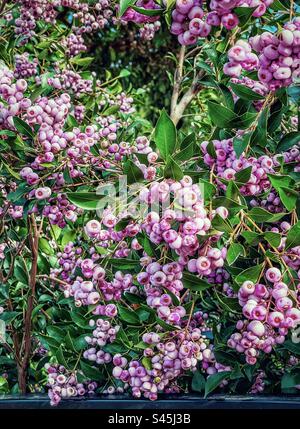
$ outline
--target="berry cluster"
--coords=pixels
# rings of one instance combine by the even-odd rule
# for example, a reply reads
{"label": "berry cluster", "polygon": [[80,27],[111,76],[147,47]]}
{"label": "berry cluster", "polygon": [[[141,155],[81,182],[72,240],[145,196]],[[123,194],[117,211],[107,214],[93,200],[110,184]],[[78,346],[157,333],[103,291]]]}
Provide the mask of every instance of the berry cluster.
{"label": "berry cluster", "polygon": [[85,52],[87,51],[87,47],[82,36],[72,33],[69,36],[62,40],[62,46],[67,49],[66,50],[66,54],[68,57],[72,57],[77,55],[81,53],[81,52]]}
{"label": "berry cluster", "polygon": [[[90,34],[103,29],[109,24],[112,19],[113,24],[118,22],[114,16],[113,6],[109,0],[97,0],[93,5],[88,2],[79,3],[74,14],[74,20],[79,21],[79,26],[74,25],[74,32],[78,35],[86,34]],[[68,6],[66,3],[64,6]]]}
{"label": "berry cluster", "polygon": [[81,94],[87,94],[92,93],[92,84],[93,84],[92,80],[82,78],[79,73],[69,69],[64,69],[63,71],[59,71],[55,76],[48,79],[48,84],[56,89],[63,90],[70,92],[77,96]]}
{"label": "berry cluster", "polygon": [[288,286],[282,281],[282,274],[278,268],[269,268],[265,274],[265,278],[271,286],[266,286],[260,283],[255,284],[250,281],[244,282],[238,293],[239,302],[243,308],[243,314],[247,320],[242,320],[238,321],[236,327],[241,332],[232,334],[228,342],[228,346],[235,349],[240,353],[245,353],[247,363],[253,365],[256,363],[259,352],[270,353],[276,344],[282,344],[290,329],[296,327],[300,320],[300,311],[294,303],[293,296],[289,290]]}
{"label": "berry cluster", "polygon": [[15,58],[15,67],[14,76],[18,79],[25,79],[29,78],[38,74],[38,58],[34,58],[31,62],[29,54],[26,51],[25,53],[16,55]]}
{"label": "berry cluster", "polygon": [[[193,184],[192,179],[188,176],[184,176],[180,182],[169,181],[157,182],[152,182],[150,187],[142,189],[140,193],[140,200],[150,205],[162,203],[168,206],[170,203],[170,195],[174,197],[173,205],[175,210],[167,208],[160,218],[157,212],[150,212],[146,217],[142,225],[143,230],[146,232],[152,242],[156,244],[165,243],[179,255],[183,260],[188,256],[194,256],[199,248],[199,242],[196,235],[205,235],[209,229],[211,224],[204,207],[199,187]],[[171,227],[179,221],[179,227],[175,229]]]}
{"label": "berry cluster", "polygon": [[176,0],[176,9],[172,13],[172,17],[173,21],[170,29],[171,33],[178,36],[178,40],[181,45],[191,45],[196,43],[199,37],[203,38],[207,37],[211,30],[211,26],[203,19],[205,13],[201,7],[202,1],[198,0]]}
{"label": "berry cluster", "polygon": [[258,199],[252,199],[249,204],[253,207],[261,207],[272,213],[280,213],[284,212],[284,208],[279,197],[276,193],[271,191],[266,197],[266,198],[260,200]]}
{"label": "berry cluster", "polygon": [[4,102],[0,101],[0,123],[1,129],[14,129],[13,117],[17,116],[27,109],[31,106],[31,100],[24,95],[27,89],[27,84],[26,80],[22,79],[18,79],[15,81],[14,77],[14,73],[8,69],[5,65],[1,64],[0,67],[0,95]]}
{"label": "berry cluster", "polygon": [[75,205],[70,203],[65,194],[58,193],[56,197],[49,199],[49,205],[46,205],[43,210],[43,215],[48,218],[51,224],[57,225],[61,228],[65,228],[67,221],[72,222],[76,221],[78,216],[82,211],[75,206]]}
{"label": "berry cluster", "polygon": [[[170,391],[166,389],[171,387],[174,382],[187,371],[196,371],[197,363],[203,359],[203,353],[207,347],[205,340],[201,333],[200,329],[196,328],[171,334],[168,339],[162,340],[158,334],[153,332],[148,333],[143,335],[143,341],[148,346],[144,351],[144,358],[142,363],[136,360],[132,360],[127,365],[127,360],[115,355],[113,362],[115,366],[112,373],[115,378],[129,384],[131,388],[133,396],[137,398],[143,396],[151,400],[156,400],[159,392]],[[147,365],[143,362],[147,361]]]}
{"label": "berry cluster", "polygon": [[262,16],[273,2],[273,0],[211,0],[209,4],[209,12],[203,11],[202,0],[176,0],[176,6],[172,14],[172,18],[171,33],[178,36],[178,40],[181,45],[191,45],[196,43],[199,38],[206,38],[211,32],[213,27],[218,27],[222,26],[228,30],[232,30],[239,25],[239,19],[234,10],[237,7],[256,7],[252,15],[256,18]]}
{"label": "berry cluster", "polygon": [[[242,154],[239,159],[237,157],[233,147],[233,138],[219,141],[220,140],[213,140],[212,143],[214,147],[216,155],[216,158],[212,157],[207,151],[207,147],[210,142],[205,141],[200,145],[204,154],[204,162],[211,167],[215,166],[218,177],[227,180],[227,181],[234,180],[236,173],[249,167],[251,167],[251,176],[247,183],[241,186],[240,190],[243,195],[256,195],[262,193],[270,188],[270,183],[267,174],[274,172],[273,166],[274,164],[273,159],[266,155],[260,156],[259,158],[251,157],[247,158]],[[226,189],[226,185],[219,181],[218,182],[219,186],[224,189]]]}
{"label": "berry cluster", "polygon": [[[281,87],[285,87],[291,85],[300,75],[299,59],[300,47],[300,19],[295,17],[294,21],[285,24],[283,29],[276,35],[269,32],[265,32],[250,38],[250,43],[240,39],[228,52],[229,62],[224,65],[224,73],[232,77],[239,77],[243,70],[249,71],[254,70],[258,70],[258,78],[270,91],[274,91]],[[253,54],[252,49],[260,55]]]}
{"label": "berry cluster", "polygon": [[211,11],[207,17],[207,21],[212,25],[216,26],[223,25],[227,30],[231,30],[239,25],[239,19],[234,9],[238,7],[251,8],[256,8],[251,15],[256,18],[263,16],[266,12],[267,8],[272,4],[274,0],[210,0],[210,7]]}
{"label": "berry cluster", "polygon": [[257,375],[253,384],[251,387],[250,393],[252,394],[256,394],[261,393],[265,390],[265,381],[266,375],[264,371],[260,370]]}
{"label": "berry cluster", "polygon": [[[91,320],[89,325],[96,328],[92,331],[92,336],[86,336],[85,340],[89,346],[93,346],[84,352],[84,358],[95,362],[100,365],[106,363],[112,362],[112,357],[109,353],[105,353],[102,349],[107,343],[113,343],[120,328],[120,326],[115,326],[113,327],[110,321],[99,318],[95,321]],[[100,350],[96,351],[98,347]]]}
{"label": "berry cluster", "polygon": [[93,382],[88,382],[80,383],[78,382],[76,373],[69,373],[64,366],[56,364],[47,363],[45,366],[48,376],[48,384],[49,388],[48,393],[50,400],[51,405],[58,405],[61,400],[73,397],[88,395],[94,395],[97,387],[97,383]]}

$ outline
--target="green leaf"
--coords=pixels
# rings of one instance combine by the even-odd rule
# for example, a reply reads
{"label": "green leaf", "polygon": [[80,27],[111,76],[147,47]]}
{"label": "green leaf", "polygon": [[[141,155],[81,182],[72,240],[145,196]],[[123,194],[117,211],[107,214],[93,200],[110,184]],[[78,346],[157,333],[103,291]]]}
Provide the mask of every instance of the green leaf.
{"label": "green leaf", "polygon": [[180,301],[178,297],[172,292],[166,288],[163,287],[164,292],[170,296],[172,300],[173,305],[176,306],[180,305]]}
{"label": "green leaf", "polygon": [[214,74],[213,73],[213,71],[211,67],[204,61],[200,59],[196,61],[196,67],[204,70],[210,75]]}
{"label": "green leaf", "polygon": [[129,7],[135,4],[136,0],[120,0],[119,9],[119,11],[118,16],[121,17],[126,11]]}
{"label": "green leaf", "polygon": [[247,24],[251,17],[253,13],[256,9],[256,7],[237,7],[235,8],[234,9],[234,13],[238,16],[239,20],[240,27],[242,27],[246,24]]}
{"label": "green leaf", "polygon": [[253,91],[249,88],[241,84],[237,84],[230,82],[230,86],[235,94],[239,97],[248,101],[249,100],[253,101],[256,100],[261,100],[265,98],[265,97]]}
{"label": "green leaf", "polygon": [[70,202],[80,208],[87,210],[96,210],[98,206],[99,203],[103,197],[91,192],[71,192],[66,194],[66,195]]}
{"label": "green leaf", "polygon": [[68,331],[64,339],[65,340],[63,340],[67,350],[74,351],[76,351],[76,349],[72,338],[69,331]]}
{"label": "green leaf", "polygon": [[285,0],[281,1],[279,0],[275,0],[270,7],[275,11],[285,11],[289,10],[289,5],[284,4],[286,3]]}
{"label": "green leaf", "polygon": [[177,153],[174,158],[177,161],[184,161],[189,160],[193,157],[195,149],[195,133],[192,133],[185,137],[180,146],[181,151]]}
{"label": "green leaf", "polygon": [[231,121],[227,128],[243,129],[247,129],[255,120],[257,116],[257,113],[247,112],[243,114]]}
{"label": "green leaf", "polygon": [[138,304],[144,301],[143,300],[139,295],[133,293],[127,292],[125,292],[124,295],[127,301],[129,301],[131,303],[136,303],[134,304],[138,303]]}
{"label": "green leaf", "polygon": [[283,345],[285,346],[283,347],[294,354],[300,355],[300,343],[295,343],[291,340],[286,340]]}
{"label": "green leaf", "polygon": [[212,287],[212,284],[209,283],[202,279],[201,279],[195,275],[188,273],[184,273],[182,279],[182,280],[184,287],[193,291],[203,291],[207,289]]}
{"label": "green leaf", "polygon": [[257,366],[253,365],[248,364],[244,366],[244,372],[249,381],[250,382],[251,382],[253,378],[257,368],[255,367]]}
{"label": "green leaf", "polygon": [[57,350],[60,346],[60,342],[53,338],[45,335],[40,334],[39,333],[38,338],[44,347],[48,349],[46,350],[55,350],[55,353]]}
{"label": "green leaf", "polygon": [[237,158],[241,158],[240,157],[247,147],[248,146],[251,135],[252,134],[246,134],[240,137],[234,137],[233,142],[233,147],[236,154]]}
{"label": "green leaf", "polygon": [[60,345],[57,349],[55,353],[55,356],[59,364],[63,365],[66,368],[68,368],[68,364],[65,358],[62,346]]}
{"label": "green leaf", "polygon": [[133,5],[132,8],[139,13],[148,16],[157,16],[162,15],[162,14],[164,10],[162,9],[147,9],[139,7]]}
{"label": "green leaf", "polygon": [[232,243],[228,249],[227,255],[226,258],[229,265],[231,265],[238,259],[240,255],[245,255],[245,250],[243,246],[241,244],[237,243]]}
{"label": "green leaf", "polygon": [[82,361],[80,363],[80,367],[83,373],[89,380],[102,381],[104,380],[104,377],[100,370],[94,367],[89,365]]}
{"label": "green leaf", "polygon": [[177,329],[179,329],[173,325],[171,325],[167,323],[163,320],[158,317],[156,317],[156,321],[164,330],[169,332],[173,332]]}
{"label": "green leaf", "polygon": [[136,237],[139,243],[143,248],[144,251],[150,256],[155,256],[156,252],[156,249],[154,243],[151,242],[146,235],[140,234],[139,233]]}
{"label": "green leaf", "polygon": [[34,138],[33,132],[30,126],[24,121],[18,117],[13,117],[13,119],[14,125],[18,132],[32,139]]}
{"label": "green leaf", "polygon": [[[204,198],[204,201],[210,201],[213,196],[216,192],[216,187],[211,183],[204,179],[200,178],[198,178],[198,184],[199,182],[201,189],[201,193],[203,188],[203,193],[202,197]],[[195,181],[194,182],[195,184]],[[202,185],[204,186],[201,186]]]}
{"label": "green leaf", "polygon": [[151,370],[152,368],[152,363],[150,358],[145,357],[143,358],[142,359],[142,363],[144,367],[148,370]]}
{"label": "green leaf", "polygon": [[46,86],[41,86],[37,88],[31,93],[30,98],[30,99],[32,103],[39,97],[43,94],[48,92],[52,89],[50,85],[44,85]]}
{"label": "green leaf", "polygon": [[4,311],[0,316],[0,320],[1,320],[7,323],[5,324],[10,324],[19,314],[18,312],[14,311]]}
{"label": "green leaf", "polygon": [[238,364],[238,362],[235,362],[232,371],[231,370],[230,380],[236,380],[242,378],[244,378],[244,376],[241,370],[241,365]]}
{"label": "green leaf", "polygon": [[203,375],[197,370],[194,374],[192,380],[192,390],[200,393],[204,390],[205,386],[205,379]]}
{"label": "green leaf", "polygon": [[298,192],[293,189],[291,189],[286,187],[282,187],[278,189],[279,196],[282,202],[289,212],[296,208],[296,203],[299,195]]}
{"label": "green leaf", "polygon": [[295,247],[300,245],[300,221],[298,221],[288,232],[285,246],[285,250]]}
{"label": "green leaf", "polygon": [[120,305],[118,305],[118,313],[120,318],[124,321],[130,324],[137,325],[141,324],[138,316],[134,311]]}
{"label": "green leaf", "polygon": [[258,264],[260,265],[255,265],[252,267],[246,269],[236,276],[235,280],[237,284],[241,285],[246,281],[251,281],[254,283],[256,283],[259,278],[263,268],[263,264]]}
{"label": "green leaf", "polygon": [[136,183],[143,180],[144,178],[143,172],[141,170],[131,159],[128,159],[124,164],[124,173],[127,177],[127,183],[130,184]]}
{"label": "green leaf", "polygon": [[288,373],[284,374],[281,380],[281,386],[282,390],[290,389],[295,387],[295,386],[300,384],[300,372],[294,373],[296,374]]}
{"label": "green leaf", "polygon": [[16,132],[9,130],[0,130],[0,136],[5,135],[3,136],[14,137],[16,136]]}
{"label": "green leaf", "polygon": [[166,165],[164,171],[164,177],[173,179],[177,181],[181,180],[184,174],[183,173],[180,167],[174,159],[170,156],[168,156]]}
{"label": "green leaf", "polygon": [[231,128],[231,122],[236,119],[238,119],[238,116],[231,110],[215,102],[209,101],[208,100],[207,104],[209,116],[214,124],[215,125],[220,128]]}
{"label": "green leaf", "polygon": [[39,241],[39,247],[42,251],[48,255],[52,255],[54,254],[54,250],[49,243],[49,241],[45,238],[40,238]]}
{"label": "green leaf", "polygon": [[286,213],[278,213],[274,214],[269,212],[266,210],[259,207],[255,207],[250,210],[248,214],[251,219],[258,223],[269,222],[271,223],[276,222],[286,215]]}
{"label": "green leaf", "polygon": [[65,331],[62,329],[58,327],[54,326],[48,326],[47,329],[47,333],[48,335],[56,340],[61,342],[63,339],[65,335]]}
{"label": "green leaf", "polygon": [[235,298],[228,297],[222,294],[218,293],[215,294],[215,295],[220,304],[225,311],[233,313],[241,313],[241,307],[237,299]]}
{"label": "green leaf", "polygon": [[9,297],[9,285],[7,284],[3,285],[5,284],[0,284],[0,298],[3,299],[1,298],[8,299]]}
{"label": "green leaf", "polygon": [[223,206],[231,210],[231,212],[235,212],[234,213],[238,212],[242,209],[246,209],[247,207],[246,205],[237,203],[235,200],[229,198],[223,197],[215,197],[212,202],[213,208],[216,208],[220,206]]}
{"label": "green leaf", "polygon": [[126,348],[122,343],[115,341],[111,344],[106,344],[103,348],[104,351],[109,353],[112,354],[120,353],[123,354],[127,352]]}
{"label": "green leaf", "polygon": [[92,57],[87,57],[81,58],[77,56],[74,57],[70,59],[70,63],[73,64],[81,66],[86,67],[91,64],[94,60],[96,58]]}
{"label": "green leaf", "polygon": [[278,99],[271,105],[270,110],[270,115],[268,119],[268,123],[267,128],[269,134],[273,133],[280,127],[283,115],[286,113],[287,109],[279,99]]}
{"label": "green leaf", "polygon": [[2,387],[8,384],[6,383],[8,383],[6,378],[1,376],[0,377],[0,388],[4,388]]}
{"label": "green leaf", "polygon": [[206,148],[207,152],[212,158],[216,158],[217,156],[216,151],[214,145],[212,141],[210,141]]}
{"label": "green leaf", "polygon": [[294,181],[290,176],[284,175],[267,174],[268,177],[272,185],[277,191],[282,187],[292,187],[294,183]]}
{"label": "green leaf", "polygon": [[61,242],[61,245],[64,246],[70,242],[75,240],[76,236],[77,235],[76,230],[71,230],[67,231],[64,231]]}
{"label": "green leaf", "polygon": [[[237,363],[234,354],[227,352],[221,349],[215,348],[214,349],[214,354],[216,358],[217,362],[221,363],[221,364],[233,366]],[[232,373],[231,376],[230,378],[232,378]]]}
{"label": "green leaf", "polygon": [[205,394],[204,396],[205,398],[221,384],[221,382],[229,377],[231,373],[230,371],[222,371],[224,372],[219,372],[208,376],[205,386]]}
{"label": "green leaf", "polygon": [[279,233],[271,232],[273,231],[269,231],[264,233],[264,237],[268,243],[272,246],[278,248],[281,242],[281,236]]}
{"label": "green leaf", "polygon": [[229,88],[225,85],[223,84],[219,84],[219,88],[222,94],[226,107],[233,111],[234,108],[234,101],[232,93]]}
{"label": "green leaf", "polygon": [[216,214],[212,220],[212,227],[214,228],[218,231],[231,233],[233,229],[231,225],[229,220],[225,219],[224,219],[218,214]]}
{"label": "green leaf", "polygon": [[300,140],[300,132],[291,132],[287,134],[280,140],[280,141],[277,147],[277,153],[280,153],[288,150],[295,145],[299,144]]}
{"label": "green leaf", "polygon": [[119,232],[120,231],[124,230],[132,220],[132,218],[131,217],[127,217],[122,219],[115,225],[115,230]]}
{"label": "green leaf", "polygon": [[119,77],[123,77],[121,78],[129,76],[131,73],[130,71],[126,69],[122,69],[119,74]]}
{"label": "green leaf", "polygon": [[293,86],[289,86],[287,89],[287,93],[288,95],[294,103],[299,104],[300,104],[300,87],[299,85],[295,85]]}
{"label": "green leaf", "polygon": [[249,166],[242,170],[238,171],[235,175],[235,181],[239,183],[244,184],[248,182],[251,176],[252,170],[252,166]]}
{"label": "green leaf", "polygon": [[7,164],[2,161],[3,164],[6,169],[10,175],[19,180],[20,180],[20,175],[16,172]]}
{"label": "green leaf", "polygon": [[251,146],[256,144],[262,147],[265,147],[267,143],[267,128],[269,112],[269,108],[267,107],[261,112],[259,116],[257,125],[251,136],[250,142]]}
{"label": "green leaf", "polygon": [[136,267],[139,266],[139,262],[138,260],[122,258],[112,258],[109,260],[111,264],[119,269],[131,269]]}
{"label": "green leaf", "polygon": [[165,110],[162,110],[161,114],[158,120],[155,128],[154,137],[156,145],[160,152],[161,157],[166,160],[168,156],[173,154],[176,148],[177,141],[177,137],[176,128],[173,122]]}
{"label": "green leaf", "polygon": [[25,285],[28,285],[29,283],[28,275],[24,268],[19,265],[16,264],[14,268],[14,277],[19,281]]}
{"label": "green leaf", "polygon": [[72,321],[78,326],[83,329],[91,329],[91,326],[90,328],[88,319],[82,316],[76,312],[75,311],[71,311],[70,314]]}

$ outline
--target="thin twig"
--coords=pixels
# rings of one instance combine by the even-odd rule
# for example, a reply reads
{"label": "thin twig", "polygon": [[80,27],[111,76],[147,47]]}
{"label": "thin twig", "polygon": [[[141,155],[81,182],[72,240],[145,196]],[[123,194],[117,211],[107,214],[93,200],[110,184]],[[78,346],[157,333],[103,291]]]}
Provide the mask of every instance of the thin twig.
{"label": "thin twig", "polygon": [[179,96],[181,83],[182,82],[183,72],[183,68],[185,53],[185,46],[181,46],[179,54],[178,64],[175,71],[174,76],[174,84],[173,91],[171,99],[171,117],[174,112],[175,112]]}
{"label": "thin twig", "polygon": [[22,361],[22,365],[20,369],[19,378],[19,386],[22,393],[26,393],[26,384],[27,372],[31,354],[32,349],[31,344],[32,313],[35,296],[37,273],[38,250],[39,232],[34,215],[35,214],[31,214],[28,219],[29,238],[30,246],[32,257],[32,261],[29,279],[29,289],[30,287],[24,322],[24,332],[23,339],[24,349],[24,353]]}
{"label": "thin twig", "polygon": [[181,99],[171,114],[171,118],[173,121],[175,125],[177,125],[180,119],[181,119],[186,108],[190,103],[196,96],[202,88],[201,84],[199,84],[199,80],[204,76],[205,72],[204,70],[200,70],[196,75],[190,87],[182,97]]}

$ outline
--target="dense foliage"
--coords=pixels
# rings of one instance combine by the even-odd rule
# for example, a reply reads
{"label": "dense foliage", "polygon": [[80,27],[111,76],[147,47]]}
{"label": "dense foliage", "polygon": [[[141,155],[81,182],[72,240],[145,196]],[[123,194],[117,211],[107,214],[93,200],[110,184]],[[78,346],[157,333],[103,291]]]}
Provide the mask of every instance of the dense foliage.
{"label": "dense foliage", "polygon": [[63,398],[96,394],[129,393],[135,397],[158,398],[160,393],[200,392],[206,396],[217,389],[228,394],[295,393],[300,386],[300,259],[299,185],[300,181],[300,1],[279,0],[120,0],[1,0],[0,5],[0,312],[0,393],[48,392],[53,406]]}

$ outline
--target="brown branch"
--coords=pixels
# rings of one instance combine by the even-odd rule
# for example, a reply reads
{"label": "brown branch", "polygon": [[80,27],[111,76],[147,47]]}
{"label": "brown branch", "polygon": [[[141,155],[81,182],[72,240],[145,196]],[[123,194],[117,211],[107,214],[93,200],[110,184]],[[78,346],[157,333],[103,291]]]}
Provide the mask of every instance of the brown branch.
{"label": "brown branch", "polygon": [[176,109],[180,91],[180,88],[183,76],[183,68],[185,53],[185,46],[181,46],[179,54],[178,62],[174,75],[174,84],[173,91],[171,99],[171,116],[172,116]]}
{"label": "brown branch", "polygon": [[20,244],[16,252],[12,257],[12,259],[8,273],[6,277],[3,278],[4,282],[5,282],[10,278],[13,273],[15,265],[15,261],[17,257],[18,256],[19,256],[21,252],[24,247],[27,236]]}
{"label": "brown branch", "polygon": [[186,108],[199,92],[201,89],[201,84],[200,86],[199,81],[204,75],[205,73],[202,69],[195,77],[190,87],[185,94],[184,94],[179,102],[171,113],[171,118],[173,121],[175,125],[177,125],[180,119],[181,119]]}
{"label": "brown branch", "polygon": [[29,239],[30,246],[32,257],[32,261],[29,279],[29,292],[26,311],[24,321],[24,334],[23,336],[24,352],[21,369],[20,367],[18,376],[19,380],[19,386],[22,393],[26,393],[26,383],[28,367],[32,350],[31,345],[32,312],[35,296],[37,273],[38,249],[39,233],[34,215],[35,214],[31,214],[28,219]]}
{"label": "brown branch", "polygon": [[2,13],[8,1],[9,0],[3,0],[0,6],[0,15]]}

